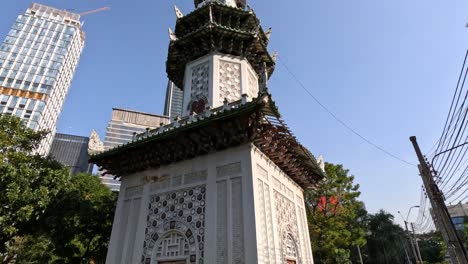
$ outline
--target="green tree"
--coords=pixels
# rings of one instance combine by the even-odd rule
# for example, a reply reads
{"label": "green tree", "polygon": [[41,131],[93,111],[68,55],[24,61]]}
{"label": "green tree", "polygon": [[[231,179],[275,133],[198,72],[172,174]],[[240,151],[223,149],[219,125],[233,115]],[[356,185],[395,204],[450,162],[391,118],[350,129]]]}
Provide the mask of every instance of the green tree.
{"label": "green tree", "polygon": [[381,209],[378,213],[368,216],[368,233],[366,237],[367,241],[367,245],[368,257],[367,262],[377,264],[390,264],[407,263],[407,254],[409,255],[407,243],[404,231],[401,227],[393,222],[394,216],[382,210]]}
{"label": "green tree", "polygon": [[41,263],[57,264],[64,263],[63,259],[62,259],[54,254],[55,250],[55,247],[53,243],[47,235],[40,235],[37,234],[33,235],[27,235],[19,237],[14,237],[14,242],[9,248],[9,255],[14,256],[13,263],[43,264]]}
{"label": "green tree", "polygon": [[107,251],[108,244],[112,228],[112,224],[117,195],[113,193],[105,186],[100,181],[98,177],[85,174],[78,174],[73,177],[71,181],[71,187],[64,191],[58,194],[57,198],[49,205],[42,220],[43,232],[47,233],[55,246],[55,254],[66,260],[62,263],[89,263],[90,260],[96,263],[104,263]]}
{"label": "green tree", "polygon": [[466,215],[464,218],[464,227],[462,232],[461,230],[461,237],[465,247],[465,249],[468,249],[468,218]]}
{"label": "green tree", "polygon": [[85,174],[79,174],[72,177],[70,185],[63,189],[49,205],[44,214],[35,224],[35,228],[27,235],[17,240],[14,248],[17,263],[104,263],[111,231],[115,205],[117,196],[101,183],[98,177]]}
{"label": "green tree", "polygon": [[446,251],[445,243],[444,243],[440,232],[436,231],[438,232],[433,232],[417,235],[421,256],[425,263],[436,264],[440,263],[444,263]]}
{"label": "green tree", "polygon": [[47,134],[43,131],[37,132],[25,127],[21,120],[15,117],[0,115],[0,157],[3,161],[0,166],[0,262],[8,263],[104,263],[112,225],[112,221],[117,196],[99,182],[98,177],[85,174],[71,176],[68,169],[52,160],[33,153],[40,141]]}
{"label": "green tree", "polygon": [[353,183],[354,176],[348,175],[349,171],[344,169],[342,165],[337,165],[326,163],[325,168],[327,176],[322,182],[318,188],[306,191],[305,195],[306,199],[310,236],[314,255],[315,263],[333,263],[344,264],[351,263],[351,252],[355,252],[356,247],[365,245],[364,231],[365,217],[367,213],[362,202],[358,200],[360,194],[359,189],[359,185]]}
{"label": "green tree", "polygon": [[7,261],[12,257],[6,254],[6,248],[12,243],[14,237],[21,235],[30,228],[31,222],[40,218],[51,201],[64,187],[70,179],[69,171],[58,163],[52,160],[33,153],[40,141],[45,136],[46,132],[37,132],[25,127],[19,118],[6,115],[0,115],[0,158],[2,161],[0,167],[0,255]]}

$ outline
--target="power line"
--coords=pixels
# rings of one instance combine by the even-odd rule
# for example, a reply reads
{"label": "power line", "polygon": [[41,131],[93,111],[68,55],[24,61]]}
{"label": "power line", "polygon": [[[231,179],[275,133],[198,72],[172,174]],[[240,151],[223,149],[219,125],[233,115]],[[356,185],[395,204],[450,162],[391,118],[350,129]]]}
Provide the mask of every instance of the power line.
{"label": "power line", "polygon": [[464,171],[462,172],[460,176],[455,182],[452,186],[448,187],[451,188],[446,191],[444,191],[445,195],[446,200],[447,199],[455,195],[462,187],[466,185],[466,182],[468,182],[468,177],[467,173],[468,171],[468,167],[465,167]]}
{"label": "power line", "polygon": [[[445,188],[456,173],[461,169],[460,166],[464,160],[464,158],[468,150],[468,148],[466,148],[457,166],[454,165],[447,174],[451,176],[445,181],[443,183],[441,186],[441,189],[446,193],[444,189],[446,189]],[[457,184],[456,183],[460,181],[466,171],[467,167],[466,166],[466,162],[468,162],[468,160],[465,160],[465,170],[455,182],[452,186],[452,187]],[[458,160],[458,156],[463,152],[458,152],[457,160]]]}
{"label": "power line", "polygon": [[419,225],[422,223],[424,215],[425,215],[426,205],[427,197],[425,193],[424,186],[421,186],[420,202],[419,207],[418,215],[415,221],[416,224]]}
{"label": "power line", "polygon": [[445,200],[451,199],[450,203],[462,201],[468,197],[464,197],[468,187],[468,156],[468,134],[467,130],[468,126],[468,90],[466,87],[468,72],[468,51],[467,49],[464,59],[450,107],[448,112],[443,131],[439,139],[436,143],[437,147],[432,157],[432,168],[437,172],[438,184],[440,184],[440,189],[445,195]]}
{"label": "power line", "polygon": [[304,85],[290,69],[282,60],[278,55],[278,59],[281,64],[286,70],[293,78],[316,103],[323,109],[334,119],[344,127],[358,137],[362,139],[362,140],[378,150],[393,158],[402,162],[408,165],[415,166],[416,165],[405,160],[395,155],[376,144],[362,135],[352,128],[342,120],[336,115],[328,108],[315,97]]}
{"label": "power line", "polygon": [[[467,49],[462,67],[457,83],[456,88],[452,101],[445,123],[443,131],[441,137],[438,142],[437,144],[439,145],[437,149],[436,148],[436,153],[437,151],[441,145],[440,143],[445,132],[448,124],[448,121],[452,112],[452,108],[455,114],[455,112],[456,106],[454,107],[453,108],[454,104],[458,89],[459,89],[460,82],[463,75],[463,71],[465,67],[466,62],[468,57],[468,49]],[[458,100],[459,100],[461,92],[461,89],[458,97],[456,105],[458,104]],[[452,118],[451,122],[452,124],[453,116]],[[466,77],[466,72],[465,75]]]}

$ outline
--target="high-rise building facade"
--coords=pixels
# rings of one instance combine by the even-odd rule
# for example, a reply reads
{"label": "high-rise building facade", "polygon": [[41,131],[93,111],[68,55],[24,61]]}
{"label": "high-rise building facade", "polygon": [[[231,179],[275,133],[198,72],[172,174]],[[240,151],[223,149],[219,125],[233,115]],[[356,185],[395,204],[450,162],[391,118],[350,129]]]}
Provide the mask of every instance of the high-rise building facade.
{"label": "high-rise building facade", "polygon": [[169,118],[174,118],[178,116],[180,117],[182,114],[183,99],[184,93],[183,95],[183,90],[176,86],[173,82],[169,80],[168,82],[165,101],[164,115],[171,117]]}
{"label": "high-rise building facade", "polygon": [[[112,117],[108,125],[104,142],[105,151],[132,141],[134,134],[139,134],[145,132],[147,128],[153,129],[160,126],[160,125],[169,123],[169,117],[130,110],[115,108],[113,108]],[[114,179],[114,175],[101,175],[101,181],[113,191],[118,191],[120,187],[120,182]]]}
{"label": "high-rise building facade", "polygon": [[468,203],[464,203],[460,202],[458,204],[454,205],[447,206],[447,209],[454,225],[455,229],[462,232],[465,230],[465,223],[468,223]]}
{"label": "high-rise building facade", "polygon": [[89,157],[88,150],[89,138],[87,137],[56,133],[53,140],[49,154],[52,158],[69,168],[72,174],[83,173],[92,173],[93,165],[88,163]]}
{"label": "high-rise building facade", "polygon": [[33,3],[24,14],[19,15],[5,39],[0,48],[0,113],[10,114],[22,118],[27,126],[32,129],[42,129],[50,132],[37,149],[38,153],[45,154],[49,152],[55,132],[56,124],[85,43],[85,37],[80,20],[80,15],[51,7]]}

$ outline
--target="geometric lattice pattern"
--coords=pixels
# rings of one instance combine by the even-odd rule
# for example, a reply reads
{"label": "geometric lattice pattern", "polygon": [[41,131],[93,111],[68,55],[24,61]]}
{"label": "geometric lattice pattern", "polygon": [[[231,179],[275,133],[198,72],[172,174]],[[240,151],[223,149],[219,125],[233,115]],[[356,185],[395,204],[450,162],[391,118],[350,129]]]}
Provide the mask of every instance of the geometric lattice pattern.
{"label": "geometric lattice pattern", "polygon": [[174,257],[178,257],[182,256],[189,257],[190,251],[189,244],[185,236],[178,233],[168,233],[165,237],[161,239],[156,249],[156,258]]}
{"label": "geometric lattice pattern", "polygon": [[[209,62],[205,62],[196,66],[192,68],[191,89],[191,102],[198,102],[202,99],[206,100],[209,96],[209,71],[210,69]],[[191,104],[188,105],[191,107]]]}
{"label": "geometric lattice pattern", "polygon": [[145,238],[142,262],[146,264],[154,263],[155,259],[180,256],[188,256],[189,263],[194,263],[203,264],[204,252],[205,212],[205,195],[206,189],[204,185],[196,187],[178,190],[150,196],[150,203],[148,208],[147,225],[145,232]]}
{"label": "geometric lattice pattern", "polygon": [[258,82],[254,76],[254,74],[249,71],[248,81],[249,93],[249,97],[254,98],[258,97]]}
{"label": "geometric lattice pattern", "polygon": [[298,257],[296,245],[292,236],[288,234],[285,243],[286,251],[286,255],[288,259],[292,259],[291,258],[295,260]]}
{"label": "geometric lattice pattern", "polygon": [[292,237],[290,238],[298,244],[295,245],[296,251],[295,256],[296,254],[297,263],[302,263],[301,261],[299,249],[300,248],[299,243],[300,243],[297,222],[296,211],[294,203],[284,196],[278,192],[274,191],[275,204],[277,215],[277,219],[278,233],[281,240],[281,252],[283,260],[285,264],[289,254],[288,250],[288,237]]}
{"label": "geometric lattice pattern", "polygon": [[192,79],[191,92],[192,96],[197,95],[203,95],[208,98],[209,71],[209,62],[205,62],[192,68]]}
{"label": "geometric lattice pattern", "polygon": [[239,63],[235,63],[223,61],[220,61],[220,70],[219,68],[220,76],[219,82],[220,86],[220,90],[219,99],[222,104],[225,98],[230,102],[238,101],[241,97],[241,73],[240,69],[241,67]]}

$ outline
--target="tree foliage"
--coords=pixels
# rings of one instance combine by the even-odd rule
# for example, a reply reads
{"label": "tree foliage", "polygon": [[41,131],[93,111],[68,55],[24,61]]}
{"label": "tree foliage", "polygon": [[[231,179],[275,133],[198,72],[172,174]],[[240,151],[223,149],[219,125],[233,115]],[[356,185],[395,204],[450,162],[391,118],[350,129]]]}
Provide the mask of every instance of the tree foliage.
{"label": "tree foliage", "polygon": [[[113,215],[117,197],[106,186],[102,185],[97,177],[86,174],[77,174],[71,179],[70,186],[58,194],[56,198],[50,204],[45,212],[43,217],[37,223],[37,228],[31,233],[44,239],[35,247],[44,247],[49,246],[53,254],[47,257],[49,262],[58,261],[58,263],[88,263],[92,260],[95,263],[104,263],[105,259],[112,226]],[[37,255],[36,249],[29,250],[25,249],[29,255]]]}
{"label": "tree foliage", "polygon": [[381,209],[378,213],[368,216],[368,233],[366,237],[367,241],[368,263],[373,263],[378,264],[383,263],[388,264],[407,263],[407,254],[409,255],[406,237],[403,229],[398,225],[393,222],[394,216],[382,210]]}
{"label": "tree foliage", "polygon": [[117,197],[94,176],[83,174],[71,176],[68,169],[48,158],[33,153],[46,132],[37,132],[25,127],[19,118],[8,116],[0,115],[0,157],[3,161],[0,166],[0,262],[8,263],[104,263],[111,230],[114,211]]}
{"label": "tree foliage", "polygon": [[358,200],[360,194],[359,189],[359,185],[354,185],[354,176],[348,175],[349,171],[344,169],[342,165],[336,165],[327,163],[325,167],[327,178],[323,180],[320,186],[314,190],[306,191],[305,195],[308,211],[308,216],[309,228],[314,258],[316,263],[337,263],[341,264],[350,263],[350,253],[358,246],[363,246],[366,242],[364,238],[364,218],[367,213],[364,208],[364,204]]}
{"label": "tree foliage", "polygon": [[425,263],[431,264],[435,264],[444,263],[445,256],[446,252],[446,247],[444,243],[440,232],[431,232],[419,235],[417,235],[421,256]]}
{"label": "tree foliage", "polygon": [[69,171],[58,163],[52,160],[33,153],[33,151],[38,145],[40,141],[44,136],[45,132],[36,132],[25,127],[22,123],[20,119],[6,115],[0,115],[0,158],[2,161],[0,167],[0,253],[5,253],[5,248],[15,236],[21,235],[28,227],[31,221],[39,219],[42,215],[51,201],[64,187],[70,179]]}

